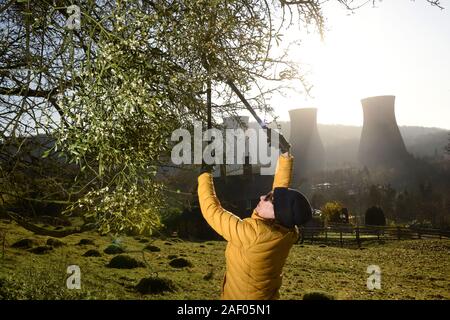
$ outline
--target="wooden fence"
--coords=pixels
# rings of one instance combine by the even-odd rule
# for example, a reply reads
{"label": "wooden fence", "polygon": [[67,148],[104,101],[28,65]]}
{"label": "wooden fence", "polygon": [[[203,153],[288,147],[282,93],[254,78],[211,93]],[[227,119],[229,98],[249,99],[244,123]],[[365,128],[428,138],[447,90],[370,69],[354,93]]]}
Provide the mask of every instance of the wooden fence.
{"label": "wooden fence", "polygon": [[360,247],[363,242],[377,241],[380,242],[391,240],[418,239],[450,239],[450,230],[430,229],[425,229],[401,227],[366,226],[360,226],[344,225],[334,225],[326,227],[305,227],[301,228],[301,236],[298,243],[321,243],[333,245],[339,244],[342,248],[346,244],[355,244]]}

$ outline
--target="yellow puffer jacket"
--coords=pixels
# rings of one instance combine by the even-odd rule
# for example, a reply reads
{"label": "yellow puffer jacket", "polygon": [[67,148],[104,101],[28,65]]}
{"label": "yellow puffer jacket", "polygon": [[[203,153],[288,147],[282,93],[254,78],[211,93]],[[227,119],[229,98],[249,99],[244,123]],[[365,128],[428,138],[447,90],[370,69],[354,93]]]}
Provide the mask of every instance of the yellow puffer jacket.
{"label": "yellow puffer jacket", "polygon": [[[215,194],[212,175],[208,173],[203,173],[198,178],[198,194],[201,211],[204,217],[211,227],[228,241],[225,253],[226,261],[226,270],[223,282],[221,298],[226,300],[243,299],[259,300],[266,299],[278,299],[282,280],[282,270],[292,245],[298,241],[299,233],[297,228],[289,229],[258,216],[255,209],[251,218],[241,219],[223,208]],[[273,187],[288,187],[290,183],[292,172],[293,156],[287,157],[280,155],[276,169]]]}

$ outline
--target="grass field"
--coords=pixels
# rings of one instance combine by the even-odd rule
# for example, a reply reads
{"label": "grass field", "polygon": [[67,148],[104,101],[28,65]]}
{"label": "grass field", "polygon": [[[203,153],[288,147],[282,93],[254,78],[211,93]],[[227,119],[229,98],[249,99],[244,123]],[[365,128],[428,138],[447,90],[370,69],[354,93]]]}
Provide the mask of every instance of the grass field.
{"label": "grass field", "polygon": [[[0,220],[0,230],[6,237],[5,250],[0,237],[0,298],[7,299],[219,299],[225,263],[224,252],[226,243],[221,241],[189,242],[174,238],[119,237],[101,236],[93,232],[74,235],[61,239],[64,244],[45,253],[32,253],[27,249],[10,247],[17,241],[26,238],[35,241],[33,248],[45,245],[48,237],[38,236],[12,223]],[[280,291],[281,299],[302,299],[305,293],[313,291],[324,291],[339,299],[450,299],[450,240],[405,240],[369,245],[361,249],[331,247],[315,245],[294,245],[285,267],[283,285]],[[114,269],[106,266],[115,255],[103,253],[105,249],[115,241],[125,250],[124,254],[144,263],[143,266],[132,269]],[[159,294],[141,294],[134,289],[141,279],[152,276],[172,281],[176,291]],[[67,265],[79,265],[81,272],[81,290],[66,289]],[[378,265],[381,269],[381,289],[371,291],[367,289],[366,282],[369,275],[366,271],[369,265]],[[186,259],[192,266],[178,268],[168,264],[176,258]],[[82,255],[89,250],[96,250],[101,254],[97,257],[86,257]],[[81,239],[92,240],[92,244],[78,245]],[[142,250],[148,245],[152,245],[156,251]]]}

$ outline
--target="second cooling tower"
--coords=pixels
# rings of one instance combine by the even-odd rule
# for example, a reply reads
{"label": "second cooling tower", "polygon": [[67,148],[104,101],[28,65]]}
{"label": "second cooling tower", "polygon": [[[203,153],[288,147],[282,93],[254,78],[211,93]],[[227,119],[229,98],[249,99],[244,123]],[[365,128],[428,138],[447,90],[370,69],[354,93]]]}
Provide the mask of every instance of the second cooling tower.
{"label": "second cooling tower", "polygon": [[294,172],[293,176],[294,188],[299,186],[303,181],[315,172],[323,170],[325,166],[325,152],[317,127],[317,108],[302,108],[302,109],[289,110],[290,120],[290,136],[289,140],[292,146],[292,153],[295,158],[294,165]]}
{"label": "second cooling tower", "polygon": [[359,149],[359,160],[361,164],[371,167],[377,166],[388,167],[398,167],[404,165],[406,161],[411,158],[407,151],[396,121],[395,114],[395,96],[376,96],[361,100],[363,110],[364,120]]}

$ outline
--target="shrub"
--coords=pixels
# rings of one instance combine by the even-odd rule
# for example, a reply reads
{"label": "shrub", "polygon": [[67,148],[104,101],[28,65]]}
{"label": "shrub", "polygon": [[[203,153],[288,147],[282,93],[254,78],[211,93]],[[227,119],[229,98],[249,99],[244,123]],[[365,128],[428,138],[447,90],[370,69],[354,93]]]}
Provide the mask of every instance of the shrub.
{"label": "shrub", "polygon": [[386,224],[386,219],[383,211],[380,207],[375,206],[368,208],[365,214],[365,225],[381,226],[385,226]]}
{"label": "shrub", "polygon": [[345,218],[345,212],[347,209],[342,206],[339,202],[333,201],[335,202],[329,202],[324,205],[321,209],[321,216],[323,220],[326,224],[331,223],[348,223],[348,212],[347,214],[347,218]]}
{"label": "shrub", "polygon": [[166,211],[162,212],[161,217],[161,223],[163,226],[163,230],[167,232],[168,233],[170,233],[177,230],[177,226],[181,217],[183,210],[179,208],[173,207],[169,207]]}

